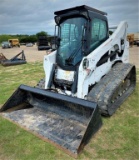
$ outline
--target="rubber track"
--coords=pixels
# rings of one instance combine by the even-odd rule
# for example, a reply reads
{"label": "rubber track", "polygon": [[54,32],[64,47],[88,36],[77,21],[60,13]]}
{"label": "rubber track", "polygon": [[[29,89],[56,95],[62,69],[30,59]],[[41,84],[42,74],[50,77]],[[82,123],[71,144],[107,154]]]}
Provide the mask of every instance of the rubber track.
{"label": "rubber track", "polygon": [[[123,95],[116,100],[113,104],[110,102],[114,92],[115,92],[118,87],[123,81],[127,76],[131,70],[132,70],[134,66],[132,64],[126,63],[127,64],[121,63],[117,63],[110,71],[107,75],[102,78],[99,83],[98,82],[90,92],[87,99],[90,101],[97,102],[101,112],[104,115],[111,116],[121,104],[132,92],[135,87],[135,83],[133,82],[127,90]],[[134,77],[136,76],[134,75],[133,75]]]}

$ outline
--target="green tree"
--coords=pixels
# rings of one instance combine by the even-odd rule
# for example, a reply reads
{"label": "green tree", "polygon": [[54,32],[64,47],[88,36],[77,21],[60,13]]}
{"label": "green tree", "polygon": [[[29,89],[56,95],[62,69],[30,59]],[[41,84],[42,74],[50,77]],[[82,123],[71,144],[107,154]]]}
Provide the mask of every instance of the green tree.
{"label": "green tree", "polygon": [[48,33],[44,31],[43,31],[36,33],[36,35],[37,37],[42,36],[48,36]]}
{"label": "green tree", "polygon": [[0,35],[0,43],[4,41],[8,41],[8,39],[13,38],[9,35],[4,34]]}
{"label": "green tree", "polygon": [[23,35],[25,36],[20,37],[20,43],[29,43],[29,42],[33,43],[37,42],[37,38],[36,35],[29,35],[31,36],[27,35]]}

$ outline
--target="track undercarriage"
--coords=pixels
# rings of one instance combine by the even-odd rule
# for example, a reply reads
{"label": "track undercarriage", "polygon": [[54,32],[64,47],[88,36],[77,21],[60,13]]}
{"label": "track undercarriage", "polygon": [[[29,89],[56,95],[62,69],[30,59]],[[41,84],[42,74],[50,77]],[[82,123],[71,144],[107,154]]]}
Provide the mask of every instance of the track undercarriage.
{"label": "track undercarriage", "polygon": [[135,87],[136,77],[135,70],[135,66],[132,65],[128,63],[127,64],[121,63],[117,63],[111,70],[108,74],[101,79],[99,83],[94,86],[88,95],[88,100],[91,101],[96,102],[98,105],[102,115],[111,116],[127,97],[131,94]]}

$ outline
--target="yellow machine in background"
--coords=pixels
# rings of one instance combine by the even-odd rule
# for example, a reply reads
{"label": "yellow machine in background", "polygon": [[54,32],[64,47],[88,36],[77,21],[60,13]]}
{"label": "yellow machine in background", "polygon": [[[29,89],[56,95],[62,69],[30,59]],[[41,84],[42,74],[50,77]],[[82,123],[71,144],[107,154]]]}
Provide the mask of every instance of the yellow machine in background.
{"label": "yellow machine in background", "polygon": [[138,32],[136,33],[130,33],[127,35],[127,39],[129,42],[131,48],[134,44],[135,45],[139,46],[139,33]]}
{"label": "yellow machine in background", "polygon": [[127,39],[129,42],[130,47],[132,47],[134,43],[134,34],[128,34],[127,37]]}
{"label": "yellow machine in background", "polygon": [[11,47],[17,47],[15,46],[20,47],[20,44],[18,39],[10,39],[8,40],[11,45]]}

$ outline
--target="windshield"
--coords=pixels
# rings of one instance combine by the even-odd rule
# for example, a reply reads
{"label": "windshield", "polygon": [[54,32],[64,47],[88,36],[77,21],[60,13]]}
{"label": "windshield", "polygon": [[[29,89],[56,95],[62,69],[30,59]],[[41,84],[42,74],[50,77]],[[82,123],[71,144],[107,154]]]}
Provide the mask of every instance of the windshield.
{"label": "windshield", "polygon": [[86,19],[81,17],[74,17],[76,18],[72,18],[68,19],[61,23],[59,29],[60,45],[58,49],[58,62],[63,66],[74,66],[81,61],[83,56],[82,51],[83,44],[82,46],[84,36],[85,32],[84,34],[85,29]]}

